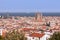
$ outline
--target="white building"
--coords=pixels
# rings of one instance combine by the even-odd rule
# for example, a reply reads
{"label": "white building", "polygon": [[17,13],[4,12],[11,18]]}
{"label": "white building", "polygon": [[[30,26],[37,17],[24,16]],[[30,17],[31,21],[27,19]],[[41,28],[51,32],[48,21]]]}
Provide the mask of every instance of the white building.
{"label": "white building", "polygon": [[0,28],[0,35],[2,35],[3,29]]}
{"label": "white building", "polygon": [[56,24],[55,20],[51,20],[53,21],[50,21],[50,26],[53,27],[56,25]]}
{"label": "white building", "polygon": [[45,34],[41,33],[33,33],[31,34],[25,37],[27,37],[27,40],[46,40],[51,37],[49,36],[51,35],[47,35],[50,33]]}

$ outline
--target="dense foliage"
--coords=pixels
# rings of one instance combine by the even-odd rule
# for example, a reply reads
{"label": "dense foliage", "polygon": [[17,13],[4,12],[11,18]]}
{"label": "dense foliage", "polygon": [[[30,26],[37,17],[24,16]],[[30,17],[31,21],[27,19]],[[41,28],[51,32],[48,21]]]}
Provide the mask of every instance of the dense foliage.
{"label": "dense foliage", "polygon": [[60,32],[55,32],[51,37],[49,40],[60,40]]}
{"label": "dense foliage", "polygon": [[22,33],[20,33],[16,31],[12,31],[14,32],[10,32],[6,34],[5,38],[1,39],[4,40],[27,40],[24,35],[24,33],[20,32]]}
{"label": "dense foliage", "polygon": [[2,36],[0,34],[0,40],[3,40]]}

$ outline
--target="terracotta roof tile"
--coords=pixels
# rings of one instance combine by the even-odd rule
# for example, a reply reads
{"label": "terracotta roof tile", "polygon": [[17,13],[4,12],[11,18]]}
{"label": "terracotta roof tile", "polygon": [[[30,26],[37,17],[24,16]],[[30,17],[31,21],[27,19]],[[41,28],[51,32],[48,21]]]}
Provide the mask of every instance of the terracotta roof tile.
{"label": "terracotta roof tile", "polygon": [[37,33],[33,33],[29,35],[32,37],[40,37],[40,38],[45,35],[43,34]]}

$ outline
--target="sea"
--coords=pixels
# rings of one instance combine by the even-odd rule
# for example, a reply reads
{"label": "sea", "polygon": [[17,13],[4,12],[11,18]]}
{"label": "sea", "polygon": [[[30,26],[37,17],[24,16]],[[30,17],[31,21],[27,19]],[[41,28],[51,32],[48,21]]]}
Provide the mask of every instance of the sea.
{"label": "sea", "polygon": [[[13,16],[35,16],[36,13],[32,12],[31,13],[27,13],[21,12],[23,13],[19,12],[17,12],[11,13],[13,12],[9,13],[5,12],[7,13],[0,13],[0,16],[8,16],[6,15]],[[46,13],[46,12],[41,14],[44,16],[60,16],[60,13],[57,12],[53,13],[52,12]]]}

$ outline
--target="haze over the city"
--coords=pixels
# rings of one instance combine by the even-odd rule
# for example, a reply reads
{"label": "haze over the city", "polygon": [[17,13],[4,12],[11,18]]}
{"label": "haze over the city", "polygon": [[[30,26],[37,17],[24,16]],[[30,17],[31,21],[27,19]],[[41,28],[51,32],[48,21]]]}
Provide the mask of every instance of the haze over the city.
{"label": "haze over the city", "polygon": [[43,12],[60,12],[60,0],[0,0],[0,12],[38,12],[36,11]]}

